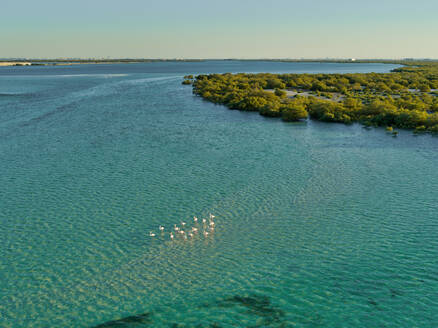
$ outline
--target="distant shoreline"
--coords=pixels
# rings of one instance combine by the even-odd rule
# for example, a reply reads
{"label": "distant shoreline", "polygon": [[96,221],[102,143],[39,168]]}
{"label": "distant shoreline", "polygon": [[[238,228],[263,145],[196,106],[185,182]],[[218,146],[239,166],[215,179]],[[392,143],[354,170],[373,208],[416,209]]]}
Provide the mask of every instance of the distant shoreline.
{"label": "distant shoreline", "polygon": [[427,59],[418,60],[408,59],[399,60],[383,59],[130,59],[125,59],[7,59],[0,60],[0,67],[21,66],[60,66],[86,64],[123,64],[142,63],[165,62],[193,62],[216,61],[259,61],[282,62],[286,63],[290,62],[297,63],[352,63],[356,64],[371,63],[394,64],[399,64],[403,65],[408,63],[419,62],[430,62],[433,60]]}
{"label": "distant shoreline", "polygon": [[125,64],[140,63],[163,62],[198,62],[205,61],[200,59],[137,59],[125,59],[103,60],[74,60],[52,59],[25,59],[21,60],[0,60],[0,67],[21,66],[59,66],[87,64]]}
{"label": "distant shoreline", "polygon": [[13,66],[30,66],[33,64],[30,62],[18,62],[14,61],[12,62],[0,62],[0,66],[3,67],[8,66],[6,67]]}

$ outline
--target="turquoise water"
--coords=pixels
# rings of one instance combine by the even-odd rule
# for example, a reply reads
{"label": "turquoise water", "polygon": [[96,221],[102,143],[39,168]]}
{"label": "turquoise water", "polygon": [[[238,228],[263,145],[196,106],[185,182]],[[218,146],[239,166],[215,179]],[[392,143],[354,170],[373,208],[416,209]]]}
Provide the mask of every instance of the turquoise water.
{"label": "turquoise water", "polygon": [[[183,74],[217,72],[386,72],[395,66],[378,64],[333,64],[250,62],[207,62],[199,63],[162,63],[119,65],[87,65],[64,67],[0,68],[0,327],[291,327],[437,327],[438,316],[438,138],[401,131],[398,138],[389,137],[384,130],[315,122],[287,123],[255,114],[228,110],[192,96],[191,88],[181,84]],[[191,216],[207,217],[210,212],[215,214],[216,230],[206,237],[200,234],[189,240],[160,235],[157,227],[162,224],[168,230],[183,219],[192,227]],[[156,237],[149,237],[149,231],[155,231]]]}

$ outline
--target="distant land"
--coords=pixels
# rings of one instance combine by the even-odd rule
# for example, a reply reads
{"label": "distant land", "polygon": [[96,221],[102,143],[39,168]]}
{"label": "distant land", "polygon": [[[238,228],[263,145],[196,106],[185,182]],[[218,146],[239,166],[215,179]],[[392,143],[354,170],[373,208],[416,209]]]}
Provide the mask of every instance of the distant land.
{"label": "distant land", "polygon": [[138,63],[161,62],[191,62],[214,61],[263,61],[286,62],[317,62],[350,63],[378,63],[403,64],[409,62],[420,62],[437,61],[434,59],[416,59],[412,58],[396,59],[357,59],[353,58],[325,59],[312,58],[306,59],[272,59],[268,58],[254,59],[241,59],[235,58],[213,59],[183,59],[179,58],[171,59],[137,59],[131,58],[109,59],[79,59],[75,58],[57,59],[52,59],[12,58],[4,58],[0,60],[0,66],[48,66],[65,65],[88,64],[103,64]]}
{"label": "distant land", "polygon": [[0,66],[49,66],[66,65],[89,64],[102,64],[135,63],[158,62],[197,62],[204,61],[201,59],[0,59]]}

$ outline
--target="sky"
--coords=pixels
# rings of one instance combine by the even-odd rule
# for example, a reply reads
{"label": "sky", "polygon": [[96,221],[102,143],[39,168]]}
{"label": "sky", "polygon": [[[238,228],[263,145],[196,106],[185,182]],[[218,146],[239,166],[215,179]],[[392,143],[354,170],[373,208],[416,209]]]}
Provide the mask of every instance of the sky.
{"label": "sky", "polygon": [[123,0],[19,0],[3,0],[0,9],[0,58],[18,57],[25,58],[253,58],[438,58],[438,0],[299,0]]}

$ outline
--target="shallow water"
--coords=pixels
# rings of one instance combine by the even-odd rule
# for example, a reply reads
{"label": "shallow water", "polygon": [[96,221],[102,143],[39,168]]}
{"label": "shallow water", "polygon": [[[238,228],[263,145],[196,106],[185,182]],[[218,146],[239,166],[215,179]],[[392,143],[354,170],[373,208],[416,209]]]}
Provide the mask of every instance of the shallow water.
{"label": "shallow water", "polygon": [[[330,64],[214,61],[198,63],[170,63],[0,68],[0,327],[234,327],[435,327],[438,320],[438,188],[438,138],[402,131],[396,139],[387,135],[384,130],[315,122],[287,123],[250,113],[227,110],[192,95],[190,87],[180,85],[184,74],[216,72],[386,72],[395,66],[378,64]],[[205,217],[211,212],[217,216],[215,232],[206,237],[199,235],[189,242],[158,234],[158,225],[163,224],[167,230],[194,215]],[[153,238],[147,236],[152,229],[159,235]]]}

